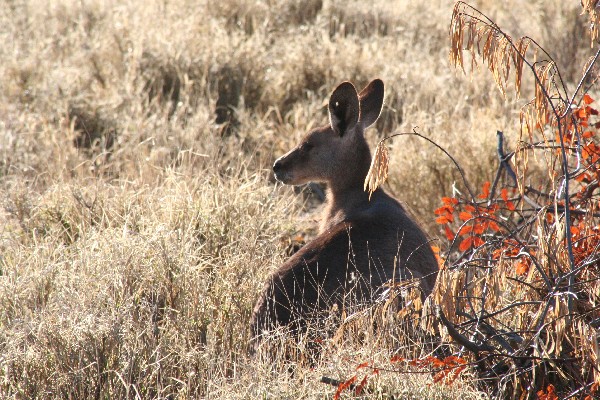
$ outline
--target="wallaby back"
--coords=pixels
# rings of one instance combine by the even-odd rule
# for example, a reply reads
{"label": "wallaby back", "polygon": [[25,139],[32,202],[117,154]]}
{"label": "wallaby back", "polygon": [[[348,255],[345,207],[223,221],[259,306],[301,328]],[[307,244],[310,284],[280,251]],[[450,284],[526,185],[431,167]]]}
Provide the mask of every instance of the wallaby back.
{"label": "wallaby back", "polygon": [[273,168],[276,179],[286,184],[297,185],[312,181],[327,183],[327,203],[321,223],[319,235],[290,258],[270,276],[255,306],[251,323],[253,336],[258,337],[262,331],[286,324],[302,330],[305,319],[318,312],[330,308],[334,303],[371,301],[384,283],[390,280],[421,278],[420,286],[425,296],[431,292],[437,275],[438,265],[425,234],[409,216],[400,203],[380,188],[375,191],[370,199],[363,186],[371,161],[371,153],[363,134],[365,129],[377,120],[383,105],[384,86],[381,80],[375,79],[358,94],[354,86],[348,82],[341,83],[331,95],[329,102],[330,123],[307,134],[296,147],[275,162]]}

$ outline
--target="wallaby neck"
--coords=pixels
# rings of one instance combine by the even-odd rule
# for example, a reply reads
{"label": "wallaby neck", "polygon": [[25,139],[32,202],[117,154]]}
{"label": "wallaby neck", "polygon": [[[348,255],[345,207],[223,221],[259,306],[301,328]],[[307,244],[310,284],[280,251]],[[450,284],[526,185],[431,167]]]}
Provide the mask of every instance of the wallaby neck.
{"label": "wallaby neck", "polygon": [[348,160],[343,165],[337,166],[340,173],[339,177],[328,182],[328,187],[326,195],[326,205],[321,225],[321,232],[332,226],[344,220],[356,210],[368,206],[369,200],[369,194],[364,189],[364,182],[371,163],[371,156],[369,148],[366,142],[362,139],[358,144],[353,158]]}

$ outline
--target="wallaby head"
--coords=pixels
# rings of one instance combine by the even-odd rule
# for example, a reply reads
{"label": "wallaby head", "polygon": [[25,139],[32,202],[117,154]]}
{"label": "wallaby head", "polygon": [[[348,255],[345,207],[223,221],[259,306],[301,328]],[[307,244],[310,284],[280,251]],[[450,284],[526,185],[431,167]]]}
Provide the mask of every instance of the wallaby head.
{"label": "wallaby head", "polygon": [[370,82],[359,94],[351,82],[342,82],[332,93],[328,105],[330,123],[314,130],[305,135],[298,145],[274,163],[273,168],[276,179],[285,184],[298,185],[310,182],[326,182],[333,192],[342,192],[348,188],[362,186],[370,165],[371,157],[368,145],[363,136],[364,130],[376,121],[382,109],[384,93],[384,86],[381,80],[377,79]]}

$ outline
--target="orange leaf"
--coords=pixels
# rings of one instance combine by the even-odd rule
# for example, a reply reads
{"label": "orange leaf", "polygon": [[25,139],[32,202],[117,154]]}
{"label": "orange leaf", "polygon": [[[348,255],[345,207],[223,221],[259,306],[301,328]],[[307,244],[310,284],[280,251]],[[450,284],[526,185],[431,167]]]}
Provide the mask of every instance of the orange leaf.
{"label": "orange leaf", "polygon": [[473,246],[475,247],[479,247],[485,244],[485,242],[478,236],[474,236],[473,239]]}
{"label": "orange leaf", "polygon": [[480,223],[478,223],[474,226],[473,231],[474,233],[478,235],[480,235],[484,233],[486,229],[486,224]]}
{"label": "orange leaf", "polygon": [[582,149],[582,157],[585,159],[589,158],[591,155],[595,155],[597,152],[597,148],[595,144],[593,143],[591,143],[586,146],[583,146]]}
{"label": "orange leaf", "polygon": [[495,232],[501,231],[500,230],[500,228],[495,221],[489,221],[489,228]]}
{"label": "orange leaf", "polygon": [[588,149],[588,147],[587,146],[583,146],[582,149],[582,155],[583,159],[586,159],[590,157],[591,153]]}
{"label": "orange leaf", "polygon": [[458,199],[451,197],[442,197],[442,202],[447,205],[453,206],[458,204]]}
{"label": "orange leaf", "polygon": [[491,184],[489,181],[487,181],[483,184],[482,189],[482,194],[479,195],[478,198],[483,199],[484,199],[488,198],[489,194],[489,191]]}
{"label": "orange leaf", "polygon": [[590,104],[594,101],[590,95],[586,93],[583,97],[583,101],[586,105]]}
{"label": "orange leaf", "polygon": [[370,363],[368,362],[364,362],[360,364],[356,367],[356,370],[358,370],[365,367],[368,367]]}
{"label": "orange leaf", "polygon": [[471,248],[473,240],[473,237],[471,236],[466,238],[460,243],[459,248],[459,250],[464,252],[465,251]]}
{"label": "orange leaf", "polygon": [[446,224],[450,222],[452,222],[452,216],[450,215],[443,215],[435,219],[435,221],[439,224]]}
{"label": "orange leaf", "polygon": [[591,131],[585,131],[582,135],[582,136],[584,139],[588,139],[594,136],[595,134],[595,132]]}
{"label": "orange leaf", "polygon": [[459,214],[459,218],[464,221],[466,221],[472,218],[473,216],[473,215],[467,212],[460,212]]}
{"label": "orange leaf", "polygon": [[524,275],[529,271],[530,263],[529,259],[523,257],[517,262],[516,266],[515,271],[518,275]]}
{"label": "orange leaf", "polygon": [[348,388],[355,382],[357,378],[356,375],[344,382],[339,385],[334,396],[334,400],[338,400],[339,399],[342,392]]}
{"label": "orange leaf", "polygon": [[508,202],[508,190],[505,188],[504,187],[501,191],[501,198],[502,198],[504,202]]}
{"label": "orange leaf", "polygon": [[[558,400],[558,398],[556,394],[554,386],[551,384],[549,384],[546,389],[546,393],[543,393],[542,391],[542,396],[539,397],[542,398],[546,400]],[[539,391],[538,394],[539,396]]]}
{"label": "orange leaf", "polygon": [[449,241],[453,241],[455,237],[455,236],[451,229],[446,225],[444,228],[445,228],[445,234],[447,238]]}
{"label": "orange leaf", "polygon": [[404,358],[400,356],[396,355],[391,357],[390,362],[401,362],[405,361],[405,358]]}
{"label": "orange leaf", "polygon": [[492,254],[492,259],[496,260],[499,259],[499,258],[503,252],[504,251],[500,248],[496,249],[495,249]]}
{"label": "orange leaf", "polygon": [[579,175],[574,179],[578,182],[586,182],[586,183],[591,181],[591,178],[589,174],[587,173],[583,173]]}
{"label": "orange leaf", "polygon": [[366,384],[367,383],[368,375],[365,375],[364,377],[355,389],[355,394],[357,395],[361,395]]}
{"label": "orange leaf", "polygon": [[467,364],[467,361],[463,358],[455,356],[448,356],[444,358],[444,362],[447,364],[454,366],[455,365],[460,365]]}
{"label": "orange leaf", "polygon": [[511,211],[514,211],[516,208],[513,202],[509,201],[506,204],[508,209]]}
{"label": "orange leaf", "polygon": [[438,383],[442,381],[446,376],[447,375],[446,371],[441,371],[434,375],[434,383]]}
{"label": "orange leaf", "polygon": [[429,356],[424,359],[425,363],[432,365],[436,368],[440,368],[445,366],[444,362],[438,358],[437,357]]}
{"label": "orange leaf", "polygon": [[471,212],[472,213],[476,212],[476,208],[473,206],[469,204],[468,204],[464,206],[464,208],[467,212]]}
{"label": "orange leaf", "polygon": [[472,232],[473,231],[473,227],[471,225],[467,225],[460,228],[460,229],[456,235],[463,236]]}
{"label": "orange leaf", "polygon": [[444,214],[449,213],[451,214],[454,210],[453,207],[452,207],[448,205],[444,205],[434,210],[434,212],[436,215],[440,215]]}

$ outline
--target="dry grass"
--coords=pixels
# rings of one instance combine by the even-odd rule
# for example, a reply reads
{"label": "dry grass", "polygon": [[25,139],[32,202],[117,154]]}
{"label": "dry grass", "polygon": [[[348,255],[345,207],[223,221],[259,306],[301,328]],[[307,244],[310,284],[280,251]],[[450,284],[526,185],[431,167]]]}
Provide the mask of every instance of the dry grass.
{"label": "dry grass", "polygon": [[[370,393],[375,398],[482,398],[467,377],[451,387],[433,384],[431,375],[383,371],[396,348],[376,335],[330,346],[315,365],[294,364],[281,357],[248,357],[248,323],[253,303],[266,275],[283,261],[290,239],[310,226],[317,212],[290,188],[276,187],[270,179],[270,165],[308,129],[325,121],[324,99],[336,84],[347,79],[361,85],[378,76],[386,82],[386,107],[369,139],[373,143],[390,132],[417,130],[452,152],[475,184],[488,179],[495,166],[495,130],[505,130],[509,141],[517,141],[518,119],[515,104],[501,99],[490,76],[478,72],[470,82],[447,62],[452,2],[378,1],[367,10],[361,1],[342,5],[313,0],[301,8],[288,1],[128,1],[13,0],[0,7],[0,366],[0,398],[321,398],[333,395],[336,389],[318,382],[322,375],[343,379],[353,374],[357,365],[368,360],[383,369],[371,382]],[[434,238],[438,233],[432,212],[459,179],[450,162],[439,151],[414,137],[399,137],[391,143],[389,189],[410,206]],[[586,51],[589,41],[561,46],[557,31],[546,27],[559,24],[576,39],[575,4],[571,10],[560,2],[481,1],[478,6],[500,20],[507,31],[526,25],[528,33],[557,48],[559,61]],[[402,348],[415,356],[427,354],[426,349]]]}

